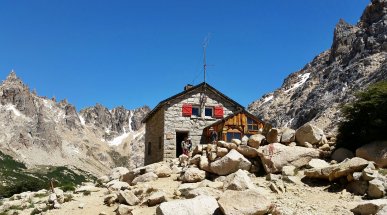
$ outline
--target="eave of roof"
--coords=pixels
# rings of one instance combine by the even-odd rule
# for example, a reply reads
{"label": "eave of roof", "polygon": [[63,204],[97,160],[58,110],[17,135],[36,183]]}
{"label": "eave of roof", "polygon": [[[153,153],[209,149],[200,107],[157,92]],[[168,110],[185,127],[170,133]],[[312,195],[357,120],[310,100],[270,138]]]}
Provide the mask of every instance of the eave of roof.
{"label": "eave of roof", "polygon": [[155,108],[146,115],[142,121],[142,123],[146,123],[147,120],[162,107],[168,102],[181,96],[185,94],[193,91],[201,87],[205,87],[211,90],[227,100],[232,103],[244,110],[244,106],[241,105],[237,102],[230,98],[213,87],[207,83],[205,82],[203,82],[199,84],[195,86],[194,86],[187,90],[185,90],[160,102],[158,104]]}

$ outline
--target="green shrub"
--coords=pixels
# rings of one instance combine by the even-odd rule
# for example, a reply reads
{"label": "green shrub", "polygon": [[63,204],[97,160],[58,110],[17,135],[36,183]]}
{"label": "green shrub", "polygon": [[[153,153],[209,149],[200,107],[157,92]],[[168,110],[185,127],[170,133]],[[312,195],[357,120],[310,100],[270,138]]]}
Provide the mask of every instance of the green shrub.
{"label": "green shrub", "polygon": [[22,206],[18,205],[13,205],[8,209],[11,210],[23,210],[24,208]]}
{"label": "green shrub", "polygon": [[65,193],[64,196],[64,202],[69,202],[73,200],[74,198],[73,194],[69,193]]}
{"label": "green shrub", "polygon": [[387,81],[382,81],[368,87],[365,91],[356,94],[356,100],[348,105],[343,106],[341,110],[344,117],[344,120],[339,124],[337,140],[337,147],[343,147],[353,151],[360,147],[373,141],[382,140],[387,140]]}
{"label": "green shrub", "polygon": [[48,194],[46,193],[37,193],[39,194],[35,194],[34,197],[37,198],[43,198],[48,197]]}
{"label": "green shrub", "polygon": [[386,176],[387,174],[387,169],[379,169],[379,173],[384,176]]}
{"label": "green shrub", "polygon": [[75,185],[70,183],[66,184],[65,184],[61,186],[61,188],[64,192],[71,191],[75,191]]}

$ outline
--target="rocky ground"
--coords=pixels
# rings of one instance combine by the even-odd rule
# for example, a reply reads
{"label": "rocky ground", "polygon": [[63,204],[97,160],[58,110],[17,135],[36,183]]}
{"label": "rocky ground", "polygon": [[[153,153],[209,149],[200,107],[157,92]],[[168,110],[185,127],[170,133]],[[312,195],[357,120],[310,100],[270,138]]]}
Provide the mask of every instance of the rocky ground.
{"label": "rocky ground", "polygon": [[[259,190],[259,194],[264,196],[273,206],[274,211],[273,214],[353,214],[351,210],[364,201],[361,196],[354,195],[338,185],[333,184],[326,182],[305,183],[300,180],[304,177],[302,170],[293,177],[292,182],[283,179],[281,174],[274,175],[273,179],[267,179],[267,177],[257,177],[250,174],[249,178],[254,186]],[[177,180],[181,173],[171,173],[170,177],[159,178],[153,181],[145,182],[141,182],[136,185],[128,186],[128,190],[132,191],[136,194],[140,190],[145,191],[147,198],[141,199],[138,205],[126,207],[133,214],[156,214],[157,208],[161,206],[158,204],[148,207],[149,195],[161,192],[165,199],[160,201],[172,202],[181,199],[192,199],[194,196],[204,194],[212,196],[218,199],[222,194],[224,190],[224,182],[218,183],[206,180],[194,183],[183,183]],[[104,202],[112,191],[107,187],[98,187],[90,186],[85,190],[91,190],[90,194],[85,195],[83,191],[77,194],[72,193],[72,200],[62,204],[59,209],[51,209],[41,214],[75,214],[130,214],[128,213],[118,213],[117,208],[121,205],[118,201],[109,206]],[[18,214],[31,214],[33,211],[38,213],[39,204],[35,204],[35,206],[24,210],[16,209],[9,211],[9,214],[14,214],[15,210]],[[284,190],[278,193],[269,188],[273,181],[282,182]],[[0,208],[8,207],[9,202],[4,201]],[[247,201],[242,198],[235,201],[242,202]],[[258,204],[248,200],[249,205]],[[186,214],[199,214],[192,211]],[[32,202],[37,202],[37,198],[33,198]],[[135,195],[141,198],[144,194]],[[47,193],[43,200],[47,199]],[[127,205],[124,199],[123,205]],[[42,207],[46,207],[45,202]],[[270,209],[266,210],[269,214]],[[246,182],[237,182],[241,184]],[[387,204],[387,200],[385,199],[385,204]]]}
{"label": "rocky ground", "polygon": [[[387,160],[386,152],[379,157],[374,156],[364,159],[340,150],[327,157],[330,148],[322,147],[329,143],[321,130],[311,125],[306,125],[295,131],[287,129],[283,130],[273,129],[265,136],[259,134],[230,142],[219,141],[216,145],[199,145],[194,148],[190,157],[183,155],[176,159],[129,170],[123,167],[114,168],[109,174],[101,177],[94,183],[86,182],[74,191],[64,192],[56,187],[54,192],[44,190],[37,192],[29,192],[15,195],[10,198],[1,200],[0,213],[5,214],[137,214],[157,214],[161,215],[180,214],[303,214],[386,214],[387,208],[387,170],[383,168]],[[363,150],[370,152],[370,147]]]}

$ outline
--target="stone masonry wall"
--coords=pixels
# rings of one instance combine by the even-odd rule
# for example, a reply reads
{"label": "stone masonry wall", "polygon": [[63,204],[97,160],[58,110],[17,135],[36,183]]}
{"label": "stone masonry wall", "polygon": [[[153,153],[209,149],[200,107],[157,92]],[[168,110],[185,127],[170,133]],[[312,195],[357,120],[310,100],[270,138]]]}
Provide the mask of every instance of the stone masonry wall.
{"label": "stone masonry wall", "polygon": [[[146,124],[145,147],[145,162],[144,160],[145,165],[163,160],[164,140],[164,109],[162,108],[154,114],[147,122]],[[151,153],[149,154],[148,155],[149,145],[151,148]],[[161,144],[160,142],[161,139]]]}
{"label": "stone masonry wall", "polygon": [[[164,159],[172,159],[176,157],[176,131],[188,132],[190,137],[192,138],[193,147],[198,144],[202,142],[203,129],[208,126],[219,120],[211,117],[204,117],[204,107],[202,110],[202,117],[190,116],[192,117],[182,117],[182,104],[191,104],[195,106],[200,106],[200,100],[201,88],[184,95],[183,97],[173,100],[170,104],[165,106],[165,113],[164,120],[165,124],[164,129]],[[222,97],[215,94],[211,91],[207,89],[206,96],[207,94],[206,107],[220,106],[219,105],[223,106],[224,112],[224,117],[230,115],[237,110],[237,106]]]}

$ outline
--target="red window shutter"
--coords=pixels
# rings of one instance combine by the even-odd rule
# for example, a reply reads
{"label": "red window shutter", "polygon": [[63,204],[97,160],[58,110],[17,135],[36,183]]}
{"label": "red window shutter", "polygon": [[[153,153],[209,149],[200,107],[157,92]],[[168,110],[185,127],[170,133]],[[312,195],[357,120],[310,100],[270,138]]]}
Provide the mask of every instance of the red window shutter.
{"label": "red window shutter", "polygon": [[182,109],[182,116],[191,116],[192,114],[192,105],[190,104],[183,104]]}
{"label": "red window shutter", "polygon": [[214,117],[217,118],[223,118],[224,114],[224,111],[222,106],[218,106],[214,107]]}

